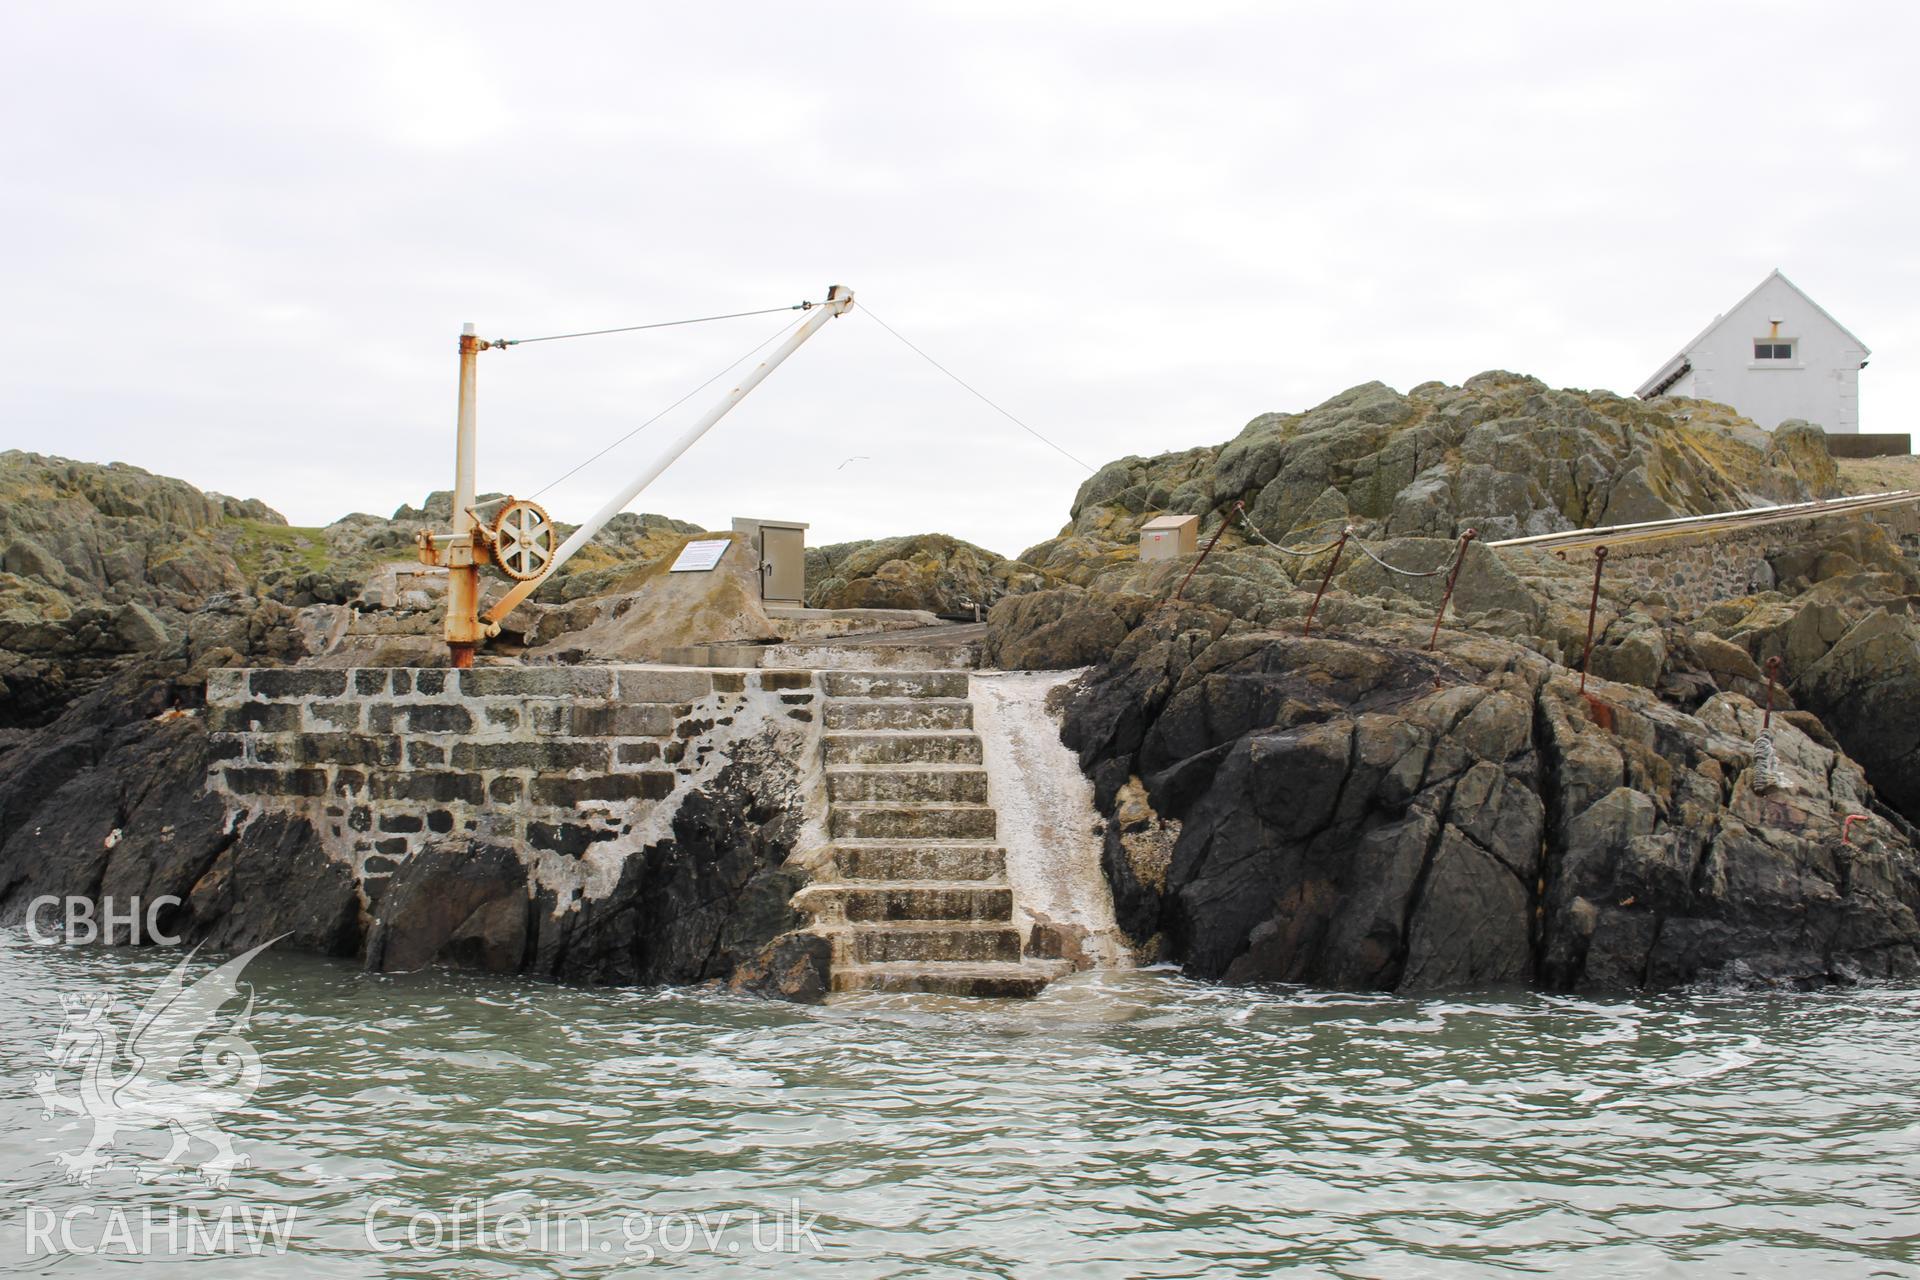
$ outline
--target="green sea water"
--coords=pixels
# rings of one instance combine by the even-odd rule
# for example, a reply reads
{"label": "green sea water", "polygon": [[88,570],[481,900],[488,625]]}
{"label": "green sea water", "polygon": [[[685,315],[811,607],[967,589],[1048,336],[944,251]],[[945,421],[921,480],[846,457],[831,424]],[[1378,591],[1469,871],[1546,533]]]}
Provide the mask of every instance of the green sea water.
{"label": "green sea water", "polygon": [[245,971],[254,1005],[242,1032],[265,1072],[253,1098],[216,1119],[246,1163],[218,1190],[192,1165],[161,1167],[165,1132],[128,1128],[88,1185],[68,1181],[64,1161],[87,1145],[92,1116],[45,1107],[35,1077],[77,1097],[79,1069],[49,1057],[69,1013],[62,996],[122,998],[107,1016],[121,1031],[181,954],[37,946],[0,938],[0,1274],[42,1275],[511,1277],[758,1271],[828,1276],[1920,1276],[1920,997],[1887,987],[1803,994],[1708,991],[1609,1000],[1491,992],[1408,999],[1289,988],[1223,989],[1157,970],[1078,975],[1025,1004],[872,995],[808,1009],[707,990],[583,990],[450,974],[374,977],[342,964],[266,952]]}

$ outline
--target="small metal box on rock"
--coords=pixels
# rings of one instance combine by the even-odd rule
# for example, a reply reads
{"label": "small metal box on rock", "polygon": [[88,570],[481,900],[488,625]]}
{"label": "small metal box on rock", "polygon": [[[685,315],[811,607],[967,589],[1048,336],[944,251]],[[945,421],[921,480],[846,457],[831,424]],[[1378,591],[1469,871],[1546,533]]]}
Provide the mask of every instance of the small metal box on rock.
{"label": "small metal box on rock", "polygon": [[1149,520],[1141,527],[1140,544],[1140,559],[1144,561],[1174,559],[1197,551],[1199,522],[1199,517],[1192,515],[1163,515]]}

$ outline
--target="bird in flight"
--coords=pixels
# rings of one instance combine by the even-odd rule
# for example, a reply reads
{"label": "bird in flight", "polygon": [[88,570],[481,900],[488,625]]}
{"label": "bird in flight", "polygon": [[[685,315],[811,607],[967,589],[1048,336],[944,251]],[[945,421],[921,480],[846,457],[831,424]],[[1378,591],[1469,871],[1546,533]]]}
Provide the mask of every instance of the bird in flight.
{"label": "bird in flight", "polygon": [[867,455],[857,455],[848,458],[838,465],[835,470],[844,469],[846,465],[854,461],[863,460],[871,460]]}

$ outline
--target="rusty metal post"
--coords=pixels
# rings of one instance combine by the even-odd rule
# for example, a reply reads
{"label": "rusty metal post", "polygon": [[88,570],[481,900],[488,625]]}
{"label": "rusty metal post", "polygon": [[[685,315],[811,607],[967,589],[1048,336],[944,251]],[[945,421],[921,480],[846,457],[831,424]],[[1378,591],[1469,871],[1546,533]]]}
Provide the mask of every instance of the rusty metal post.
{"label": "rusty metal post", "polygon": [[1211,539],[1190,568],[1179,586],[1170,598],[1170,602],[1181,600],[1185,589],[1200,566],[1215,547],[1231,521],[1233,514],[1244,510],[1243,501],[1236,500]]}
{"label": "rusty metal post", "polygon": [[1585,695],[1593,645],[1602,573],[1609,549],[1603,544],[1595,548],[1595,566],[1585,646],[1582,659],[1580,693]]}
{"label": "rusty metal post", "polygon": [[1446,615],[1464,560],[1468,545],[1477,535],[1477,530],[1470,528],[1461,535],[1455,561],[1447,579],[1443,596],[1434,624],[1428,647],[1429,652],[1433,651],[1437,644],[1438,633]]}
{"label": "rusty metal post", "polygon": [[1765,706],[1763,716],[1763,733],[1769,729],[1774,700],[1775,687],[1783,664],[1779,655],[1768,658],[1766,665],[1768,680]]}
{"label": "rusty metal post", "polygon": [[459,341],[459,376],[455,480],[453,498],[453,539],[448,543],[442,561],[448,569],[447,609],[444,630],[454,668],[471,667],[475,647],[484,636],[478,617],[479,582],[474,539],[476,520],[471,508],[475,500],[477,362],[478,354],[485,344],[475,336],[473,324],[466,324]]}
{"label": "rusty metal post", "polygon": [[1344,528],[1333,550],[1332,559],[1314,598],[1303,627],[1303,638],[1310,636],[1313,623],[1317,610],[1340,561],[1345,546],[1353,530],[1349,526]]}

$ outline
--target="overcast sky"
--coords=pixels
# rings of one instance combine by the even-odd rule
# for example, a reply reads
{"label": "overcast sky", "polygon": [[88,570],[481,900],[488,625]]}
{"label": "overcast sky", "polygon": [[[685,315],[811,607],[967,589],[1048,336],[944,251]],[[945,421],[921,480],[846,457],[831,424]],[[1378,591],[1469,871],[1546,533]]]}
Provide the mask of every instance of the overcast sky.
{"label": "overcast sky", "polygon": [[[1562,386],[1631,388],[1777,265],[1875,350],[1861,384],[1863,430],[1908,430],[1920,389],[1914,5],[1562,5],[858,4],[350,4],[10,5],[1,50],[0,445],[138,466],[269,503],[300,525],[394,507],[451,484],[457,332],[470,319],[485,337],[516,337],[789,304],[838,284],[983,392],[1089,463],[1223,441],[1259,412],[1302,409],[1371,378],[1399,387],[1508,367]],[[717,527],[739,514],[811,521],[813,543],[940,529],[1010,554],[1058,531],[1083,471],[946,381],[857,311],[832,323],[634,505]],[[689,391],[786,322],[779,316],[487,352],[480,371],[480,486],[527,495]],[[559,519],[580,520],[672,435],[672,416],[541,498]]]}

